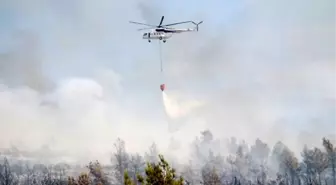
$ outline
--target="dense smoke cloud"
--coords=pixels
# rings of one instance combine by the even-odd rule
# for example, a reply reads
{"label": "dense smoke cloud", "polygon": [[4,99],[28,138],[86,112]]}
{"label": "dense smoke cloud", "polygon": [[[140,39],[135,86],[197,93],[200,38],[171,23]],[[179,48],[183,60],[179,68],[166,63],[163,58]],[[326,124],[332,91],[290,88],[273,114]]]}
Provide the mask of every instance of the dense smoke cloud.
{"label": "dense smoke cloud", "polygon": [[40,92],[44,92],[49,90],[53,88],[53,84],[43,72],[43,66],[42,57],[39,50],[40,48],[39,43],[38,36],[28,31],[19,31],[12,33],[11,38],[12,47],[8,51],[0,54],[0,77],[4,84],[14,87],[27,86],[35,90]]}
{"label": "dense smoke cloud", "polygon": [[[31,149],[47,144],[53,148],[88,157],[108,159],[109,152],[113,150],[112,144],[118,136],[125,140],[127,149],[131,151],[145,151],[150,143],[155,141],[164,152],[171,144],[171,140],[180,143],[170,153],[183,153],[187,156],[187,147],[202,130],[210,129],[218,139],[233,136],[252,142],[258,137],[272,143],[282,140],[296,151],[302,150],[302,142],[320,145],[320,137],[334,133],[335,123],[335,30],[333,1],[268,1],[240,2],[235,5],[234,11],[223,10],[223,14],[231,16],[220,24],[210,20],[211,14],[204,10],[198,10],[183,17],[169,13],[174,10],[166,6],[145,1],[137,2],[129,2],[103,1],[42,1],[29,4],[19,1],[1,1],[0,7],[5,7],[8,20],[1,23],[0,37],[5,39],[0,45],[0,78],[2,83],[0,93],[0,147],[8,147],[11,143],[20,147]],[[128,24],[128,20],[143,21],[157,25],[163,11],[172,17],[167,20],[175,20],[199,18],[200,13],[204,15],[204,22],[200,27],[200,32],[174,36],[163,45],[164,73],[159,72],[158,45],[141,39],[141,33],[135,31],[136,27]],[[187,99],[194,99],[205,103],[194,112],[189,112],[182,120],[174,118],[167,119],[159,88],[162,78],[168,84],[167,94],[174,91]],[[172,134],[169,130],[169,124],[181,123]],[[18,40],[25,45],[11,45]],[[18,36],[12,37],[18,30],[22,30]],[[180,105],[187,100],[176,100]],[[215,7],[215,3],[211,2],[208,7]],[[222,14],[216,9],[218,16]]]}
{"label": "dense smoke cloud", "polygon": [[[334,11],[333,2],[329,1],[318,2],[314,1],[296,2],[255,1],[246,3],[242,11],[232,16],[233,21],[226,25],[217,26],[218,35],[209,35],[200,33],[176,37],[168,51],[166,55],[170,59],[168,64],[170,68],[165,71],[172,71],[169,81],[178,81],[178,88],[190,92],[202,94],[208,103],[203,113],[206,114],[209,126],[216,135],[231,136],[237,136],[249,140],[258,137],[273,143],[281,139],[293,149],[303,145],[297,138],[304,139],[313,138],[316,142],[318,137],[328,133],[328,128],[335,128],[335,43]],[[179,42],[189,43],[185,50],[174,50],[173,48],[180,47]],[[315,142],[308,142],[315,146],[319,144]],[[206,22],[202,27],[207,29]]]}

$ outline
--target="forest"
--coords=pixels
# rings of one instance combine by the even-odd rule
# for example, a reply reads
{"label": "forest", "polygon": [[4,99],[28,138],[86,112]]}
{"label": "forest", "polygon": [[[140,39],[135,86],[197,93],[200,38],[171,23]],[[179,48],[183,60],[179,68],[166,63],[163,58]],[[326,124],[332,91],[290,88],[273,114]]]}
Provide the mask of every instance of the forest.
{"label": "forest", "polygon": [[330,138],[321,138],[321,143],[320,147],[309,148],[305,145],[298,156],[288,147],[280,141],[273,146],[268,146],[268,144],[257,138],[252,146],[243,141],[238,141],[235,137],[228,139],[226,146],[228,151],[225,155],[220,151],[213,149],[215,145],[216,141],[210,131],[207,130],[201,133],[201,137],[197,138],[193,144],[189,162],[185,164],[179,164],[175,163],[173,158],[165,158],[165,156],[161,155],[155,143],[150,146],[148,152],[142,155],[138,153],[127,153],[125,141],[120,138],[117,139],[113,145],[114,149],[110,164],[102,164],[98,161],[90,161],[86,166],[72,165],[63,163],[49,164],[30,163],[23,160],[16,160],[7,153],[1,152],[0,177],[0,185],[63,185],[67,184],[72,185],[159,185],[180,185],[184,184],[193,185],[203,184],[204,185],[273,185],[335,185],[336,149],[334,141]]}

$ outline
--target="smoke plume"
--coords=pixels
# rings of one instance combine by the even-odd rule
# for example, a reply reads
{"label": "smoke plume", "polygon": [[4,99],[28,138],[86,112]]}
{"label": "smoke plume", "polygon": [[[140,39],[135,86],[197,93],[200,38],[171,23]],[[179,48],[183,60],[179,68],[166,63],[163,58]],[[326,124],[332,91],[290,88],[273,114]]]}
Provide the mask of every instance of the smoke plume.
{"label": "smoke plume", "polygon": [[[251,144],[258,137],[272,145],[280,139],[298,154],[304,143],[319,146],[321,137],[335,133],[336,90],[335,85],[335,4],[333,0],[236,1],[182,2],[156,3],[144,1],[125,1],[97,0],[67,1],[35,0],[29,3],[21,0],[11,1],[0,1],[0,149],[14,145],[25,150],[34,150],[46,145],[51,149],[61,151],[65,154],[84,161],[97,158],[107,163],[113,150],[113,142],[119,137],[125,140],[127,151],[143,153],[154,140],[162,153],[171,152],[176,156],[189,155],[189,146],[202,131],[210,129],[214,137],[222,141],[233,135]],[[166,18],[163,23],[188,20],[203,21],[199,32],[175,35],[163,45],[164,81],[169,87],[166,94],[160,94],[158,87],[161,82],[158,46],[155,42],[149,43],[141,38],[143,33],[136,31],[137,26],[128,24],[130,20],[158,25],[163,11]],[[219,150],[223,146],[215,146]],[[177,9],[181,14],[175,14]]]}

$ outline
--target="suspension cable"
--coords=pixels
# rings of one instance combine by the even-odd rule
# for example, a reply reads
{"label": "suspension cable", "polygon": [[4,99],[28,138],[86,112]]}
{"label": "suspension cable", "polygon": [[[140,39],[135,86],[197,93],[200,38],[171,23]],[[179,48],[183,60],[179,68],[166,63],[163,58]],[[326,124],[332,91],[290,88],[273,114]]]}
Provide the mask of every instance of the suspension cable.
{"label": "suspension cable", "polygon": [[161,42],[159,39],[159,48],[160,62],[161,72],[163,72],[163,66],[162,55],[162,51]]}

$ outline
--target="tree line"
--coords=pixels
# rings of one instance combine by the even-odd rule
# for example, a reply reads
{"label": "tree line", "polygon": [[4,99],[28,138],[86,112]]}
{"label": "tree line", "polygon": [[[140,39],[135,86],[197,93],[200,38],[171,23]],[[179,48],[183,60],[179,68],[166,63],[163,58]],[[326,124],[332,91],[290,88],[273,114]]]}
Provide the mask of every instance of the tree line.
{"label": "tree line", "polygon": [[322,138],[320,147],[309,148],[304,146],[299,156],[295,156],[294,152],[282,142],[277,142],[272,148],[258,138],[251,147],[243,141],[238,142],[236,138],[230,138],[227,143],[227,155],[222,155],[210,131],[203,131],[201,137],[196,139],[193,145],[193,150],[190,156],[189,164],[177,164],[173,163],[173,159],[169,161],[164,156],[160,154],[155,143],[152,144],[147,152],[143,156],[138,153],[132,154],[127,152],[125,143],[122,139],[118,138],[114,145],[115,152],[111,158],[111,163],[106,165],[99,164],[99,161],[92,161],[83,169],[77,169],[67,164],[58,164],[52,165],[36,164],[30,165],[21,161],[17,162],[11,162],[5,157],[0,165],[0,185],[85,185],[180,185],[184,184],[193,185],[283,185],[336,185],[335,171],[336,163],[336,148],[331,140]]}

